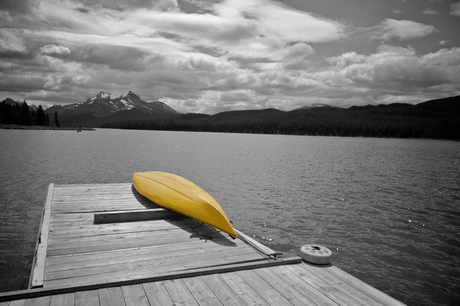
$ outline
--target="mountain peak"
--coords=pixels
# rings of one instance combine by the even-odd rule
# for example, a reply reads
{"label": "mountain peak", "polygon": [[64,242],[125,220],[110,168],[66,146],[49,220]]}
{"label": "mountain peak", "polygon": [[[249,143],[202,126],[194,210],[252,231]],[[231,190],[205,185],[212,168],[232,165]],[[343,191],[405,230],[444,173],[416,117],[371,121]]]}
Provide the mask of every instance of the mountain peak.
{"label": "mountain peak", "polygon": [[104,99],[107,98],[111,99],[111,94],[107,92],[101,91],[97,94],[96,98],[100,98]]}
{"label": "mountain peak", "polygon": [[140,99],[140,97],[132,91],[130,90],[129,90],[127,95],[125,96],[132,96]]}

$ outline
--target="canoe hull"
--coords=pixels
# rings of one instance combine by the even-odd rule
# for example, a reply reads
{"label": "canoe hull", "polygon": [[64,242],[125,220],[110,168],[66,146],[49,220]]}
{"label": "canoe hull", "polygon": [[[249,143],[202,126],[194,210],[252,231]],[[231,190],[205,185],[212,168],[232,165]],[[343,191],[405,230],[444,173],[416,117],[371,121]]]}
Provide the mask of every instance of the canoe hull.
{"label": "canoe hull", "polygon": [[147,172],[135,172],[133,175],[133,185],[139,193],[161,206],[175,211],[210,225],[222,231],[228,233],[232,238],[237,238],[237,234],[233,228],[224,211],[215,199],[199,186],[184,178],[170,173],[155,171]]}

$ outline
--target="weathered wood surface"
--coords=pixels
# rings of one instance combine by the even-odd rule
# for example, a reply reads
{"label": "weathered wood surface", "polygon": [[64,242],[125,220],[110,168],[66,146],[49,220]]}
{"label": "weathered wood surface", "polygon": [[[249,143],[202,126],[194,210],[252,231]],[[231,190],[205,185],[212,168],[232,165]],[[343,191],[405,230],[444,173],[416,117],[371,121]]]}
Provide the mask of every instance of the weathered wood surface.
{"label": "weathered wood surface", "polygon": [[44,280],[45,266],[45,262],[47,254],[48,241],[51,211],[52,198],[54,185],[55,184],[51,183],[48,188],[48,192],[44,207],[43,212],[41,223],[38,235],[36,248],[32,265],[31,274],[29,285],[29,288],[43,287]]}
{"label": "weathered wood surface", "polygon": [[[187,218],[174,212],[165,214],[162,208],[143,197],[129,184],[99,184],[95,185],[55,185],[51,187],[45,215],[49,216],[44,226],[47,230],[47,239],[46,258],[40,258],[44,265],[44,273],[42,279],[43,287],[47,288],[79,286],[137,279],[150,279],[156,275],[167,274],[171,272],[254,261],[268,260],[269,259],[239,239],[233,240],[214,228],[193,219]],[[154,214],[161,209],[162,218],[158,220]]]}
{"label": "weathered wood surface", "polygon": [[72,293],[53,295],[23,299],[5,303],[0,305],[45,305],[79,305],[118,305],[122,306],[137,305],[191,305],[319,305],[328,305],[332,306],[343,305],[363,306],[368,305],[405,305],[398,301],[333,266],[316,266],[305,263],[269,267],[215,274],[121,286],[79,291]]}
{"label": "weathered wood surface", "polygon": [[[261,254],[239,239],[233,240],[211,228],[191,219],[150,221],[106,224],[93,224],[94,211],[104,211],[111,202],[110,197],[113,186],[115,196],[122,195],[133,207],[129,208],[120,201],[116,203],[117,210],[123,211],[154,207],[145,205],[129,184],[100,185],[54,186],[50,216],[47,254],[45,264],[44,287],[9,293],[0,293],[0,306],[27,305],[114,305],[118,306],[141,305],[335,305],[404,305],[398,301],[332,265],[318,266],[302,262],[300,258],[271,259]],[[78,201],[66,195],[70,192],[77,198],[80,194],[90,202],[82,202],[82,212],[78,212]]]}

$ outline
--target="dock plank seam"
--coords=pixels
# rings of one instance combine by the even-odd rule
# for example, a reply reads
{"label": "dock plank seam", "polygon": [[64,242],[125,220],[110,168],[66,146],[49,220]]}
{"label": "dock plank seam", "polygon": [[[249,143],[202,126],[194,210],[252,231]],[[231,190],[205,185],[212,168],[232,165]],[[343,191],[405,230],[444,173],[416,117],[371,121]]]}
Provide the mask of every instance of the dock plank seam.
{"label": "dock plank seam", "polygon": [[38,288],[43,287],[44,281],[45,267],[48,244],[49,229],[50,225],[51,209],[53,194],[54,183],[50,183],[48,188],[48,192],[42,215],[41,225],[39,231],[37,243],[36,248],[34,255],[33,264],[31,271],[31,275],[30,279],[29,288]]}
{"label": "dock plank seam", "polygon": [[204,268],[186,271],[176,271],[164,273],[150,277],[123,280],[111,282],[87,284],[72,286],[68,286],[49,288],[44,287],[42,288],[23,290],[8,292],[0,292],[0,302],[31,298],[40,296],[61,294],[112,287],[160,281],[190,277],[207,275],[219,273],[225,273],[243,270],[253,269],[283,265],[292,265],[299,264],[303,260],[299,257],[292,257],[288,258],[283,258],[283,260],[273,260],[268,262],[264,262],[240,264],[235,264],[222,267]]}

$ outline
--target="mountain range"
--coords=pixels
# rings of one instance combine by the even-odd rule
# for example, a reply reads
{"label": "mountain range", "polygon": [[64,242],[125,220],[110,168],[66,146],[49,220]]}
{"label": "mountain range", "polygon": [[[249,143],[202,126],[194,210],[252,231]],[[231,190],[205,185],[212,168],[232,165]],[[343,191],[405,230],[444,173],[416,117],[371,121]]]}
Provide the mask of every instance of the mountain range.
{"label": "mountain range", "polygon": [[460,140],[460,96],[446,98],[428,101],[415,105],[399,103],[384,105],[376,105],[354,106],[347,108],[334,107],[321,104],[317,104],[288,111],[283,111],[275,109],[245,110],[221,112],[214,115],[198,114],[186,114],[165,120],[145,121],[122,121],[101,125],[106,128],[164,130],[215,132],[250,133],[305,135],[378,137],[453,139]]}
{"label": "mountain range", "polygon": [[[272,109],[228,111],[211,115],[195,113],[181,114],[162,102],[158,101],[146,102],[130,90],[126,95],[117,96],[101,91],[96,96],[85,101],[65,106],[57,105],[44,110],[47,114],[45,120],[54,126],[54,115],[57,111],[60,125],[64,127],[80,126],[87,127],[175,130],[217,132],[298,134],[317,135],[387,137],[460,139],[460,96],[450,97],[428,101],[414,105],[398,103],[383,105],[354,106],[347,108],[335,107],[320,103],[316,103],[287,111]],[[38,124],[41,108],[7,98],[0,103],[0,124],[14,124],[31,125]]]}
{"label": "mountain range", "polygon": [[65,106],[55,105],[45,110],[52,119],[54,114],[57,111],[59,120],[61,126],[75,126],[98,127],[106,123],[130,120],[148,120],[163,119],[169,117],[174,117],[180,115],[179,113],[164,103],[159,101],[154,101],[148,102],[143,100],[133,92],[129,91],[126,95],[115,96],[101,90],[95,97],[89,98],[85,101]]}

